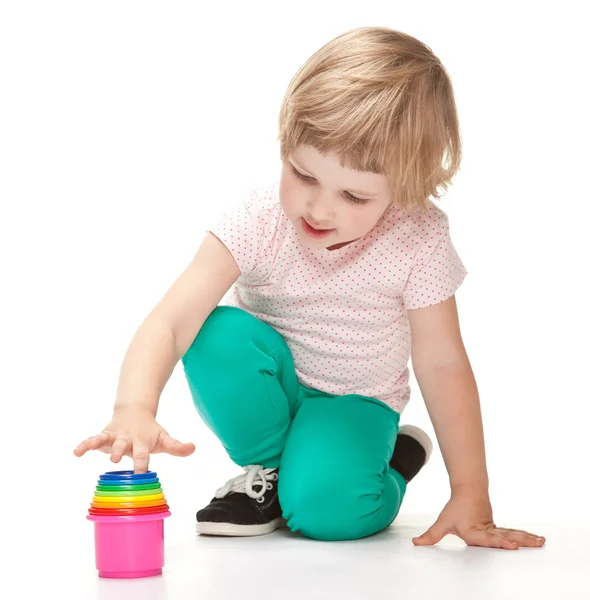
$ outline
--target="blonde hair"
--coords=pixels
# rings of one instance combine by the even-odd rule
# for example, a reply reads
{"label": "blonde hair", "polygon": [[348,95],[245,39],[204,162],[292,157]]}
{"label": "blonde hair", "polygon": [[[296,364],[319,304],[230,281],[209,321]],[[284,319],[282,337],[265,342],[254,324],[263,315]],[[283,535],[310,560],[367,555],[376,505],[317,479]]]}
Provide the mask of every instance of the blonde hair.
{"label": "blonde hair", "polygon": [[429,196],[441,199],[439,188],[445,191],[459,168],[462,154],[461,136],[451,80],[442,64],[429,47],[410,35],[384,27],[361,27],[347,32],[333,39],[312,55],[293,77],[286,91],[279,113],[279,130],[280,156],[283,161],[298,145],[309,145],[324,153],[332,151],[338,153],[343,167],[386,175],[390,179],[393,203],[401,209],[427,211]]}

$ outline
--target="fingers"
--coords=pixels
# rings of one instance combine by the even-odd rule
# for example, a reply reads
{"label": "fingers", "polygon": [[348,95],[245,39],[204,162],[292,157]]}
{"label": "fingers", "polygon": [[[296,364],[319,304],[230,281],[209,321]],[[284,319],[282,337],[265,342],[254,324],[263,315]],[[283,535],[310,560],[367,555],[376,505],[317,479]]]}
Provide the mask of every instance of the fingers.
{"label": "fingers", "polygon": [[[112,432],[105,431],[82,442],[74,451],[75,456],[81,456],[89,450],[96,449],[111,453],[111,462],[118,463],[124,455],[133,457],[134,473],[147,473],[149,466],[150,449],[154,452],[165,452],[174,456],[179,456],[183,457],[191,455],[196,449],[193,443],[184,443],[172,438],[165,430],[161,430],[152,438],[151,434],[144,438],[145,432],[139,440],[132,431],[128,436],[118,435]],[[156,443],[154,444],[154,437],[157,439]]]}
{"label": "fingers", "polygon": [[443,539],[449,532],[443,527],[438,525],[438,521],[424,533],[416,538],[413,538],[414,545],[422,546],[425,545],[433,545],[437,543]]}
{"label": "fingers", "polygon": [[501,532],[496,529],[488,530],[486,532],[487,539],[492,543],[486,544],[490,547],[493,547],[511,550],[516,550],[519,548],[519,544],[514,541],[510,540],[505,534]]}
{"label": "fingers", "polygon": [[525,531],[519,530],[500,528],[490,528],[486,530],[471,531],[468,535],[464,536],[464,540],[468,545],[498,548],[511,550],[515,550],[521,547],[540,547],[546,542],[545,538],[541,536],[536,536]]}
{"label": "fingers", "polygon": [[119,436],[112,445],[111,460],[114,463],[118,463],[128,450],[132,444],[125,437]]}
{"label": "fingers", "polygon": [[191,455],[195,450],[195,446],[191,443],[183,443],[173,438],[166,433],[162,433],[159,441],[160,451],[165,452],[174,456],[180,456],[185,457]]}
{"label": "fingers", "polygon": [[545,537],[536,535],[526,531],[506,528],[498,528],[495,530],[504,535],[508,539],[516,543],[520,546],[531,547],[539,547],[544,545],[546,541]]}
{"label": "fingers", "polygon": [[469,531],[467,534],[460,536],[469,546],[473,546],[495,548],[511,550],[518,550],[518,545],[506,538],[501,534],[492,529],[479,529]]}
{"label": "fingers", "polygon": [[144,442],[138,442],[134,442],[133,449],[134,473],[146,473],[148,469],[149,463],[149,449],[148,445]]}
{"label": "fingers", "polygon": [[134,472],[139,473],[143,473],[147,472],[149,464],[149,448],[147,443],[138,441],[133,443],[125,437],[119,436],[111,432],[101,432],[103,433],[91,437],[84,441],[74,450],[74,454],[79,457],[84,455],[89,450],[93,450],[100,449],[104,451],[111,451],[111,462],[118,463],[124,455],[132,453],[134,464]]}
{"label": "fingers", "polygon": [[79,457],[83,456],[88,450],[106,449],[111,446],[115,439],[115,433],[104,431],[97,435],[89,437],[78,445],[74,450],[74,454]]}

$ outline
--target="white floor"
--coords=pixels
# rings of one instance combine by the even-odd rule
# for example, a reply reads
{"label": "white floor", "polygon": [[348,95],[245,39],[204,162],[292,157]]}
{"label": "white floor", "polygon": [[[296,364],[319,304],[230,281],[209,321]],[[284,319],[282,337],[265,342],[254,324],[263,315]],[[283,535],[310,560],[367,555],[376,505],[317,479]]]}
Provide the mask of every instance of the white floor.
{"label": "white floor", "polygon": [[582,526],[534,523],[518,523],[523,528],[546,535],[547,542],[544,548],[507,551],[467,547],[457,537],[449,536],[434,548],[415,548],[410,539],[420,533],[424,523],[431,522],[431,516],[400,515],[394,525],[371,538],[348,542],[316,542],[284,530],[256,538],[220,538],[196,536],[191,522],[177,522],[166,530],[166,565],[162,576],[131,580],[111,580],[99,578],[94,567],[92,526],[88,523],[58,539],[59,528],[44,530],[42,518],[37,523],[30,542],[12,550],[2,572],[0,598],[35,598],[47,593],[60,599],[93,600],[206,600],[345,599],[380,598],[478,600],[557,598],[571,600],[590,598],[590,522]]}

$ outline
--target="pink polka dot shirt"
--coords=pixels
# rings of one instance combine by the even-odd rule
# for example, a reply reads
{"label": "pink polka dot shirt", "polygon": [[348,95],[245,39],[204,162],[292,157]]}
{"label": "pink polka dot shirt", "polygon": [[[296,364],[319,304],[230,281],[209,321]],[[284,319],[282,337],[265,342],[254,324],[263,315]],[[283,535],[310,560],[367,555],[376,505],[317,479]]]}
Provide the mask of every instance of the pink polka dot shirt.
{"label": "pink polka dot shirt", "polygon": [[427,307],[452,297],[467,273],[450,239],[447,215],[432,202],[427,213],[413,214],[394,207],[388,209],[372,231],[359,240],[333,251],[307,247],[281,208],[278,195],[278,183],[268,187],[254,190],[232,209],[224,213],[211,232],[228,247],[242,273],[222,303],[244,309],[277,330],[285,339],[292,353],[299,382],[306,386],[335,395],[358,394],[378,399],[400,413],[410,400],[409,376],[410,332],[407,310]]}

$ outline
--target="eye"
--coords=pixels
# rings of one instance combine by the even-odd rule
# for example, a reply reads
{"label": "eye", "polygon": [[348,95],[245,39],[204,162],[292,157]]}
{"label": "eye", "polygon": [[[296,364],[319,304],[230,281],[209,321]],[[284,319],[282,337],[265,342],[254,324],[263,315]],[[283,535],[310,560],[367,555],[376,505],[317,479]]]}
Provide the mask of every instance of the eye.
{"label": "eye", "polygon": [[[314,178],[306,176],[301,173],[292,166],[291,165],[291,170],[294,175],[299,179],[304,182],[311,184],[315,182]],[[366,204],[370,200],[357,197],[353,195],[346,191],[342,193],[347,199],[356,204]]]}
{"label": "eye", "polygon": [[369,202],[369,200],[367,199],[359,198],[353,195],[348,192],[344,192],[344,194],[348,199],[357,204],[365,204]]}
{"label": "eye", "polygon": [[298,178],[303,181],[310,183],[314,181],[314,179],[310,177],[308,177],[304,175],[298,171],[292,166],[291,169],[292,173]]}

